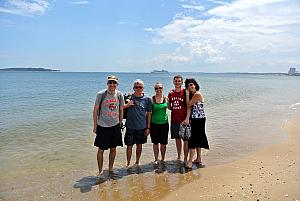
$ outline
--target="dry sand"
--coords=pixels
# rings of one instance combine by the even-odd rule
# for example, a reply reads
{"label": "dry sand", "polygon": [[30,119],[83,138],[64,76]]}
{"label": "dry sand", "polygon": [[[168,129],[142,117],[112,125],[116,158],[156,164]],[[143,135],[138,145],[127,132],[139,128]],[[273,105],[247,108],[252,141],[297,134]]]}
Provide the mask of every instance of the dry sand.
{"label": "dry sand", "polygon": [[201,172],[201,178],[186,185],[166,196],[163,200],[169,201],[184,200],[258,200],[288,200],[293,201],[300,200],[300,119],[296,119],[288,123],[287,127],[288,135],[288,140],[280,144],[273,145],[257,152],[255,154],[232,163],[211,167],[204,168],[197,170]]}

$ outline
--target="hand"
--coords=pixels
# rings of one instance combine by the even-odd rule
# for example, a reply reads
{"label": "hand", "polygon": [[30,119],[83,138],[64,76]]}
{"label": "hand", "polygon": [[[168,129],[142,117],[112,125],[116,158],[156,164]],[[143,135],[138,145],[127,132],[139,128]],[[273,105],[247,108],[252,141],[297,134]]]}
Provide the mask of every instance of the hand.
{"label": "hand", "polygon": [[184,125],[188,125],[189,123],[189,119],[185,119],[182,123]]}
{"label": "hand", "polygon": [[173,92],[173,90],[170,90],[169,92],[170,96]]}
{"label": "hand", "polygon": [[188,94],[189,96],[190,91],[187,89],[185,91],[187,96]]}
{"label": "hand", "polygon": [[144,132],[145,136],[148,136],[150,133],[150,129],[148,128],[146,128],[145,133]]}
{"label": "hand", "polygon": [[96,135],[97,127],[94,127],[93,129],[93,133],[95,133]]}
{"label": "hand", "polygon": [[120,122],[120,128],[122,131],[125,127],[123,123],[124,122]]}
{"label": "hand", "polygon": [[134,101],[133,100],[129,100],[127,103],[127,107],[130,107],[134,105]]}

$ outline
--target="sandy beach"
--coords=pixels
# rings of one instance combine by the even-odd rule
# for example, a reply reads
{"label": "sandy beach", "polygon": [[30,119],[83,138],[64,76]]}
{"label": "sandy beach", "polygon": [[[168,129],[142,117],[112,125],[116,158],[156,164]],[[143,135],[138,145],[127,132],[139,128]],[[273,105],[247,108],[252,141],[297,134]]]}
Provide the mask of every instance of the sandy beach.
{"label": "sandy beach", "polygon": [[[197,168],[185,173],[169,173],[168,171],[160,173],[154,173],[150,167],[150,172],[145,172],[141,174],[137,173],[129,174],[122,178],[112,178],[103,183],[98,183],[96,176],[86,176],[91,174],[87,172],[73,172],[71,176],[66,177],[62,177],[58,180],[48,180],[48,186],[43,188],[43,192],[39,192],[32,194],[33,190],[29,190],[18,195],[12,195],[13,200],[120,200],[145,200],[149,201],[156,200],[170,201],[195,200],[240,200],[279,200],[300,201],[300,195],[300,118],[287,123],[285,128],[288,134],[288,140],[279,144],[275,144],[265,148],[249,156],[233,162],[215,166],[207,166],[203,168]],[[125,167],[118,171],[128,171]]]}
{"label": "sandy beach", "polygon": [[[0,122],[0,161],[0,200],[97,200],[106,201],[141,200],[145,201],[164,200],[232,200],[300,200],[299,176],[299,136],[299,119],[286,124],[283,131],[282,124],[287,120],[299,116],[299,95],[300,82],[296,78],[273,75],[213,75],[199,74],[196,78],[203,81],[207,96],[207,132],[211,149],[203,152],[204,167],[193,166],[193,171],[186,170],[181,161],[177,160],[175,141],[170,139],[167,149],[166,163],[153,164],[153,153],[150,138],[144,146],[140,166],[126,167],[125,146],[118,148],[114,169],[116,173],[110,174],[107,170],[108,164],[108,152],[105,152],[104,167],[105,179],[100,181],[97,176],[96,149],[93,144],[95,136],[92,132],[91,108],[93,107],[95,93],[99,88],[98,78],[107,76],[103,73],[94,74],[86,73],[66,73],[54,74],[16,73],[14,74],[3,74],[1,81],[6,81],[0,86],[5,86],[5,97],[0,107],[3,117]],[[138,74],[147,84],[157,79],[172,80],[172,75],[153,78],[147,74]],[[128,87],[137,75],[129,73],[119,74]],[[22,108],[22,116],[15,112],[15,108]],[[74,111],[68,119],[64,116],[70,111]],[[82,85],[73,85],[82,79]],[[170,81],[166,88],[174,87]],[[150,83],[146,88],[153,90]],[[121,87],[120,91],[130,91]],[[30,96],[27,89],[32,89]],[[223,118],[229,114],[231,118]],[[20,102],[20,96],[25,97]]]}
{"label": "sandy beach", "polygon": [[166,196],[163,200],[167,201],[184,200],[288,200],[292,201],[300,200],[300,119],[295,119],[287,124],[286,128],[288,133],[288,140],[280,144],[273,145],[263,149],[252,155],[232,163],[199,169],[201,178],[186,185]]}

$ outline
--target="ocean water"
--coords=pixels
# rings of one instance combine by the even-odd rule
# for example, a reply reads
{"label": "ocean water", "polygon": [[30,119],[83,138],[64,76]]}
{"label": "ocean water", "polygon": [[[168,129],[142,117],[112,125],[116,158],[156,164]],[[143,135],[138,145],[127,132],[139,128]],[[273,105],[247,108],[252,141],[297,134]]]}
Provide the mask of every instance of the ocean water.
{"label": "ocean water", "polygon": [[[184,184],[201,177],[201,168],[194,167],[193,171],[187,173],[180,163],[176,159],[176,148],[173,140],[169,140],[166,157],[167,163],[154,167],[151,163],[153,159],[152,146],[150,138],[144,147],[141,159],[141,166],[126,168],[125,147],[118,148],[115,164],[115,169],[119,172],[112,176],[107,174],[108,179],[98,184],[93,176],[97,173],[96,154],[97,149],[93,145],[94,135],[92,131],[92,111],[96,95],[99,90],[106,88],[106,77],[112,73],[82,73],[60,72],[0,72],[0,200],[36,200],[47,198],[51,200],[66,199],[71,199],[74,193],[80,192],[80,199],[86,198],[91,194],[96,193],[100,200],[120,200],[124,199],[139,200],[133,192],[142,191],[147,201],[162,197],[164,193],[170,192]],[[268,145],[281,142],[287,138],[284,127],[289,118],[300,117],[300,77],[282,75],[232,74],[181,73],[184,78],[193,77],[199,82],[205,101],[207,120],[207,134],[211,150],[203,152],[203,160],[206,166],[211,166],[230,162],[246,156]],[[154,95],[153,85],[158,81],[163,82],[165,95],[173,86],[172,81],[174,74],[126,73],[115,73],[120,79],[119,90],[125,93],[132,92],[132,84],[135,79],[142,79],[145,84],[145,94],[150,96]],[[107,168],[107,152],[104,161],[104,168]]]}

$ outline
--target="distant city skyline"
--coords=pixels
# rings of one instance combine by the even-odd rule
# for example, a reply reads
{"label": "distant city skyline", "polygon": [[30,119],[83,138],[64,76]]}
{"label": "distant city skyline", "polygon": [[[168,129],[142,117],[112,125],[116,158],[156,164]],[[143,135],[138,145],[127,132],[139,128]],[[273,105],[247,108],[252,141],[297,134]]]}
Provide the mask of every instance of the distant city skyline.
{"label": "distant city skyline", "polygon": [[111,71],[124,72],[146,72],[163,69],[175,72],[286,72],[292,67],[300,69],[300,0],[295,0],[205,0],[201,1],[193,0],[180,0],[174,1],[160,0],[152,1],[138,0],[124,1],[106,0],[102,1],[94,0],[79,0],[66,1],[44,0],[1,0],[0,5],[0,68],[27,68],[36,67],[56,69],[63,71],[84,72],[107,72]]}

